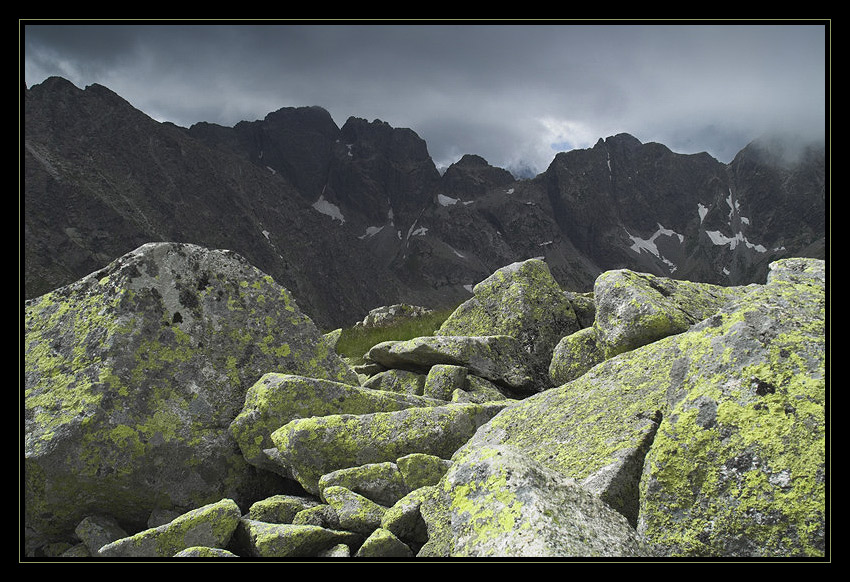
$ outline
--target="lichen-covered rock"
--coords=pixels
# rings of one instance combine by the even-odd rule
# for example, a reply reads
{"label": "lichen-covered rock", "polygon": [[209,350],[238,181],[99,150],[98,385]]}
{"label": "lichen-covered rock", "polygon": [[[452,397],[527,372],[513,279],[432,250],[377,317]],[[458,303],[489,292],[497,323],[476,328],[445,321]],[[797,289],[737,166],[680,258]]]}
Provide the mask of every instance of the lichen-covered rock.
{"label": "lichen-covered rock", "polygon": [[203,546],[195,546],[182,550],[174,555],[175,558],[183,557],[196,558],[238,558],[239,556],[225,549],[219,548],[214,548]]}
{"label": "lichen-covered rock", "polygon": [[292,524],[310,525],[314,525],[329,529],[337,530],[340,529],[339,517],[334,508],[326,503],[321,503],[315,506],[305,509],[296,514],[292,520]]}
{"label": "lichen-covered rock", "polygon": [[824,260],[813,260],[805,258],[789,258],[776,261],[770,264],[767,279],[767,283],[771,283],[777,281],[784,281],[792,283],[801,283],[807,285],[826,285],[826,266]]}
{"label": "lichen-covered rock", "polygon": [[405,483],[410,491],[418,489],[425,486],[436,485],[451,465],[451,461],[432,455],[421,453],[413,453],[397,459],[396,464],[400,472]]}
{"label": "lichen-covered rock", "polygon": [[605,355],[598,345],[596,328],[588,327],[565,337],[558,343],[553,352],[549,368],[549,376],[554,386],[560,386],[580,376],[605,359]]}
{"label": "lichen-covered rock", "polygon": [[455,390],[452,395],[451,402],[475,402],[480,403],[511,399],[512,397],[505,394],[503,390],[498,386],[487,380],[478,376],[468,374],[466,384],[463,389]]}
{"label": "lichen-covered rock", "polygon": [[641,482],[641,512],[638,526],[660,555],[744,557],[823,557],[826,551],[825,476],[826,471],[825,304],[823,261],[797,259],[772,263],[770,281],[668,344],[663,356],[676,364],[669,377],[666,413],[647,457]]}
{"label": "lichen-covered rock", "polygon": [[594,325],[601,348],[607,358],[683,331],[717,311],[731,295],[739,293],[740,289],[686,281],[680,281],[622,269],[604,272],[595,280],[594,291],[596,310]]}
{"label": "lichen-covered rock", "polygon": [[370,463],[354,467],[339,469],[326,474],[321,477],[318,484],[320,497],[323,490],[331,486],[342,486],[371,500],[381,505],[391,506],[410,491],[396,463],[390,462],[382,462],[380,463]]}
{"label": "lichen-covered rock", "polygon": [[593,483],[593,491],[635,524],[637,519],[638,501],[638,486],[645,452],[657,429],[667,386],[665,373],[659,371],[659,363],[645,364],[637,352],[628,352],[616,358],[606,361],[572,382],[516,402],[479,430],[464,448],[473,448],[484,445],[510,445],[521,450],[532,459],[578,482],[588,480]]}
{"label": "lichen-covered rock", "polygon": [[269,523],[291,523],[296,515],[302,511],[316,506],[320,503],[313,498],[295,495],[291,495],[279,494],[256,502],[251,505],[247,514],[245,517],[257,521],[261,521]]}
{"label": "lichen-covered rock", "polygon": [[382,306],[372,309],[362,321],[356,323],[354,327],[364,327],[371,328],[392,326],[402,320],[420,318],[433,312],[429,309],[421,306],[410,305],[401,303],[387,306]]}
{"label": "lichen-covered rock", "polygon": [[370,349],[366,356],[368,360],[378,363],[388,368],[406,369],[427,372],[434,365],[447,364],[467,367],[470,373],[483,377],[502,386],[528,393],[539,391],[542,387],[535,384],[536,376],[527,354],[518,341],[514,337],[503,335],[494,336],[425,336],[405,341],[389,341],[380,343]]}
{"label": "lichen-covered rock", "polygon": [[405,370],[392,369],[379,372],[373,375],[367,380],[363,382],[362,386],[369,389],[386,391],[404,394],[411,394],[420,396],[424,395],[425,375]]}
{"label": "lichen-covered rock", "polygon": [[413,553],[410,547],[396,537],[391,531],[381,528],[377,528],[368,537],[355,555],[355,557],[364,558],[406,558],[413,557]]}
{"label": "lichen-covered rock", "polygon": [[356,384],[356,374],[327,346],[315,325],[300,312],[288,291],[231,251],[214,251],[187,244],[157,243],[140,247],[80,281],[26,302],[24,323],[25,501],[28,548],[69,533],[84,516],[98,512],[140,524],[154,507],[191,508],[224,497],[238,499],[256,494],[258,475],[247,466],[226,428],[243,406],[246,389],[270,368]]}
{"label": "lichen-covered rock", "polygon": [[367,388],[327,380],[280,373],[267,373],[249,388],[245,397],[243,408],[230,424],[229,430],[238,444],[246,460],[253,465],[288,477],[285,468],[281,466],[274,454],[271,459],[267,451],[275,446],[270,437],[273,432],[293,419],[334,414],[359,414],[441,404],[441,402],[411,395],[371,390]]}
{"label": "lichen-covered rock", "polygon": [[322,551],[318,553],[317,557],[322,558],[333,558],[342,557],[344,558],[351,557],[351,550],[348,545],[344,544],[338,544],[327,550]]}
{"label": "lichen-covered rock", "polygon": [[284,463],[290,468],[294,478],[311,494],[318,495],[318,480],[326,474],[339,469],[395,460],[408,454],[419,452],[447,458],[473,435],[477,429],[505,407],[502,403],[483,404],[450,404],[446,406],[410,408],[399,411],[356,415],[331,415],[293,420],[273,433],[272,438]]}
{"label": "lichen-covered rock", "polygon": [[377,528],[380,527],[381,521],[388,508],[342,486],[329,486],[321,492],[326,501],[336,512],[342,529],[368,535]]}
{"label": "lichen-covered rock", "polygon": [[564,291],[573,308],[580,328],[584,328],[592,326],[595,319],[596,311],[595,301],[593,292],[580,293],[569,291]]}
{"label": "lichen-covered rock", "polygon": [[60,558],[90,558],[92,554],[84,543],[80,543],[72,546],[60,554]]}
{"label": "lichen-covered rock", "polygon": [[325,340],[328,346],[331,350],[335,350],[338,342],[342,334],[342,328],[338,328],[324,334]]}
{"label": "lichen-covered rock", "polygon": [[530,259],[509,265],[498,270],[473,288],[474,297],[459,306],[440,327],[435,335],[476,336],[507,335],[516,338],[527,353],[533,366],[539,370],[547,370],[552,351],[561,338],[578,330],[580,325],[569,299],[552,276],[546,263],[539,259]]}
{"label": "lichen-covered rock", "polygon": [[465,388],[468,371],[468,369],[462,366],[439,364],[431,367],[426,377],[423,389],[423,394],[429,397],[445,401],[451,400],[452,395],[455,390]]}
{"label": "lichen-covered rock", "polygon": [[242,518],[237,529],[236,537],[246,556],[264,558],[286,558],[317,557],[341,544],[348,546],[359,546],[364,539],[363,535],[350,531],[334,530],[312,525],[286,524],[271,524]]}
{"label": "lichen-covered rock", "polygon": [[427,526],[420,512],[420,507],[428,492],[426,486],[412,491],[387,510],[382,518],[381,527],[391,532],[399,539],[406,543],[421,544],[428,541],[428,533]]}
{"label": "lichen-covered rock", "polygon": [[227,546],[240,520],[240,511],[238,506],[233,500],[226,499],[191,511],[164,525],[143,531],[131,536],[114,541],[100,548],[97,554],[101,557],[171,557],[181,551],[194,546],[203,546],[223,548]]}
{"label": "lichen-covered rock", "polygon": [[441,485],[422,487],[415,492],[422,497],[419,510],[425,524],[429,539],[421,547],[417,553],[417,557],[430,558],[440,558],[450,556],[452,552],[452,533],[451,512],[449,511],[450,501],[447,493]]}
{"label": "lichen-covered rock", "polygon": [[453,458],[455,465],[459,457],[482,447],[508,445],[547,468],[580,482],[636,525],[655,555],[705,557],[763,556],[823,556],[825,549],[825,376],[824,289],[816,260],[809,270],[794,262],[792,274],[782,274],[782,261],[771,266],[777,275],[767,284],[738,289],[716,313],[686,331],[621,354],[603,362],[572,382],[511,405],[480,430]]}
{"label": "lichen-covered rock", "polygon": [[448,508],[451,518],[451,557],[643,557],[649,555],[645,544],[623,516],[573,481],[533,460],[521,451],[509,446],[500,445],[465,449],[454,457],[453,464],[440,485],[448,497]]}
{"label": "lichen-covered rock", "polygon": [[75,529],[75,533],[87,549],[89,555],[97,555],[98,550],[109,543],[128,536],[128,532],[111,516],[95,515],[84,518]]}

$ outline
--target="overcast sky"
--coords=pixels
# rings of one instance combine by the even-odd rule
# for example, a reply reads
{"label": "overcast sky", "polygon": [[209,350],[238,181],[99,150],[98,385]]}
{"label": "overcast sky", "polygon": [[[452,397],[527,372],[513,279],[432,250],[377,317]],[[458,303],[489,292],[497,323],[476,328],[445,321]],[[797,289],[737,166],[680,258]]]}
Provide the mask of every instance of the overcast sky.
{"label": "overcast sky", "polygon": [[680,154],[705,151],[727,164],[742,147],[769,129],[824,131],[827,96],[827,29],[823,22],[721,24],[681,23],[670,24],[557,22],[552,24],[509,23],[295,24],[280,21],[255,25],[243,23],[75,24],[27,24],[23,28],[23,73],[28,87],[56,74],[82,88],[93,83],[104,85],[155,119],[187,127],[202,120],[231,127],[242,120],[254,121],[282,107],[318,105],[328,110],[340,128],[350,116],[386,121],[395,127],[409,127],[427,142],[429,153],[441,169],[468,153],[478,154],[494,165],[510,169],[526,164],[541,173],[558,151],[591,147],[598,139],[626,131],[644,142],[661,142]]}

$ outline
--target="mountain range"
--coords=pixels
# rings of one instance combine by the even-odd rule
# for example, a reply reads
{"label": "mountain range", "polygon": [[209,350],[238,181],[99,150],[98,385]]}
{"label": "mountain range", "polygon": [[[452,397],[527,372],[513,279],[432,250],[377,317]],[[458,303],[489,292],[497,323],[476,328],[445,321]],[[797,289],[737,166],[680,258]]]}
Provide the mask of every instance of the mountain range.
{"label": "mountain range", "polygon": [[183,242],[235,251],[290,290],[301,309],[325,330],[354,323],[374,307],[402,302],[431,307],[450,307],[470,298],[472,287],[506,264],[541,256],[562,288],[588,292],[600,272],[623,267],[666,277],[724,285],[764,282],[770,262],[790,256],[826,258],[826,145],[765,136],[750,143],[727,165],[704,153],[679,155],[660,143],[643,143],[627,133],[601,138],[593,147],[558,153],[544,172],[524,180],[469,153],[440,174],[428,152],[427,144],[413,130],[351,116],[340,128],[322,107],[286,107],[231,127],[202,122],[187,128],[155,121],[105,86],[95,84],[82,89],[57,76],[24,90],[22,161],[24,295],[30,299],[77,280],[146,242]]}

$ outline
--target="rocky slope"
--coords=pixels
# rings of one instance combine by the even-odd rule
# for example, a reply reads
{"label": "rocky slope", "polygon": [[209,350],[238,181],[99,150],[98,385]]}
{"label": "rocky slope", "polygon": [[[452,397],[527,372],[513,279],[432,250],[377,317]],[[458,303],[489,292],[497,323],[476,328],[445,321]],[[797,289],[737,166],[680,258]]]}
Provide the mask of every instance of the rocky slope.
{"label": "rocky slope", "polygon": [[620,269],[600,274],[590,295],[558,290],[546,262],[534,258],[493,271],[435,335],[376,345],[367,355],[369,375],[359,374],[339,358],[284,287],[234,253],[181,244],[147,244],[76,283],[28,301],[25,307],[25,551],[31,556],[136,558],[198,556],[317,559],[344,556],[378,559],[468,557],[722,557],[821,558],[826,557],[825,266],[819,259],[789,259],[772,263],[766,282],[735,287],[683,281]]}
{"label": "rocky slope", "polygon": [[26,297],[32,298],[81,278],[142,244],[153,241],[178,241],[237,251],[292,292],[304,311],[324,330],[349,325],[377,306],[400,303],[438,307],[453,306],[471,297],[471,288],[507,263],[544,256],[555,279],[565,288],[588,292],[601,272],[626,267],[661,276],[733,286],[764,281],[770,261],[789,256],[825,257],[825,150],[813,147],[797,158],[772,142],[753,142],[727,166],[705,154],[680,155],[657,143],[642,143],[626,133],[602,139],[592,148],[559,153],[545,173],[521,181],[472,153],[439,175],[422,139],[409,129],[390,127],[386,122],[350,118],[340,129],[320,107],[284,108],[230,128],[202,122],[187,129],[153,121],[107,88],[96,85],[81,89],[57,77],[25,90],[24,133],[24,255]]}

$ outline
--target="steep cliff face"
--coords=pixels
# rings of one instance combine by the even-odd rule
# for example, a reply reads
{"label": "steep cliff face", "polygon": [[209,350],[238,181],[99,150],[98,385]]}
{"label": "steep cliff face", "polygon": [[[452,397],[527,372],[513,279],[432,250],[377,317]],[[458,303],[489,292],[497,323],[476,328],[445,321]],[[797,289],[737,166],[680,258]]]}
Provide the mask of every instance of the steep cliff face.
{"label": "steep cliff face", "polygon": [[440,308],[469,298],[473,286],[504,265],[534,257],[544,257],[558,283],[571,290],[589,291],[598,275],[607,269],[630,268],[662,276],[728,285],[763,280],[769,262],[787,256],[825,257],[825,151],[811,147],[795,158],[777,145],[759,141],[744,149],[728,167],[706,154],[681,155],[658,143],[644,143],[625,133],[599,140],[593,148],[559,153],[545,172],[532,179],[520,180],[476,155],[466,155],[440,175],[423,140],[414,131],[353,117],[339,129],[328,112],[319,107],[282,108],[257,121],[244,121],[231,128],[201,122],[188,129],[154,121],[105,87],[94,85],[81,90],[62,78],[52,78],[26,91],[24,220],[26,297],[33,297],[78,279],[146,241],[188,242],[237,251],[293,291],[303,309],[324,329],[352,324],[374,307],[401,302]]}
{"label": "steep cliff face", "polygon": [[[59,78],[29,89],[26,100],[24,222],[26,295],[36,296],[93,271],[145,241],[195,242],[209,247],[234,250],[252,261],[296,293],[305,310],[324,326],[362,315],[363,304],[381,304],[385,297],[399,294],[392,276],[376,263],[362,242],[328,215],[280,171],[251,162],[252,152],[239,151],[240,137],[231,129],[207,127],[207,134],[215,134],[213,146],[192,137],[186,129],[153,121],[105,88],[94,86],[81,90]],[[290,176],[296,180],[306,173],[295,164]],[[376,280],[366,285],[366,273]]]}

